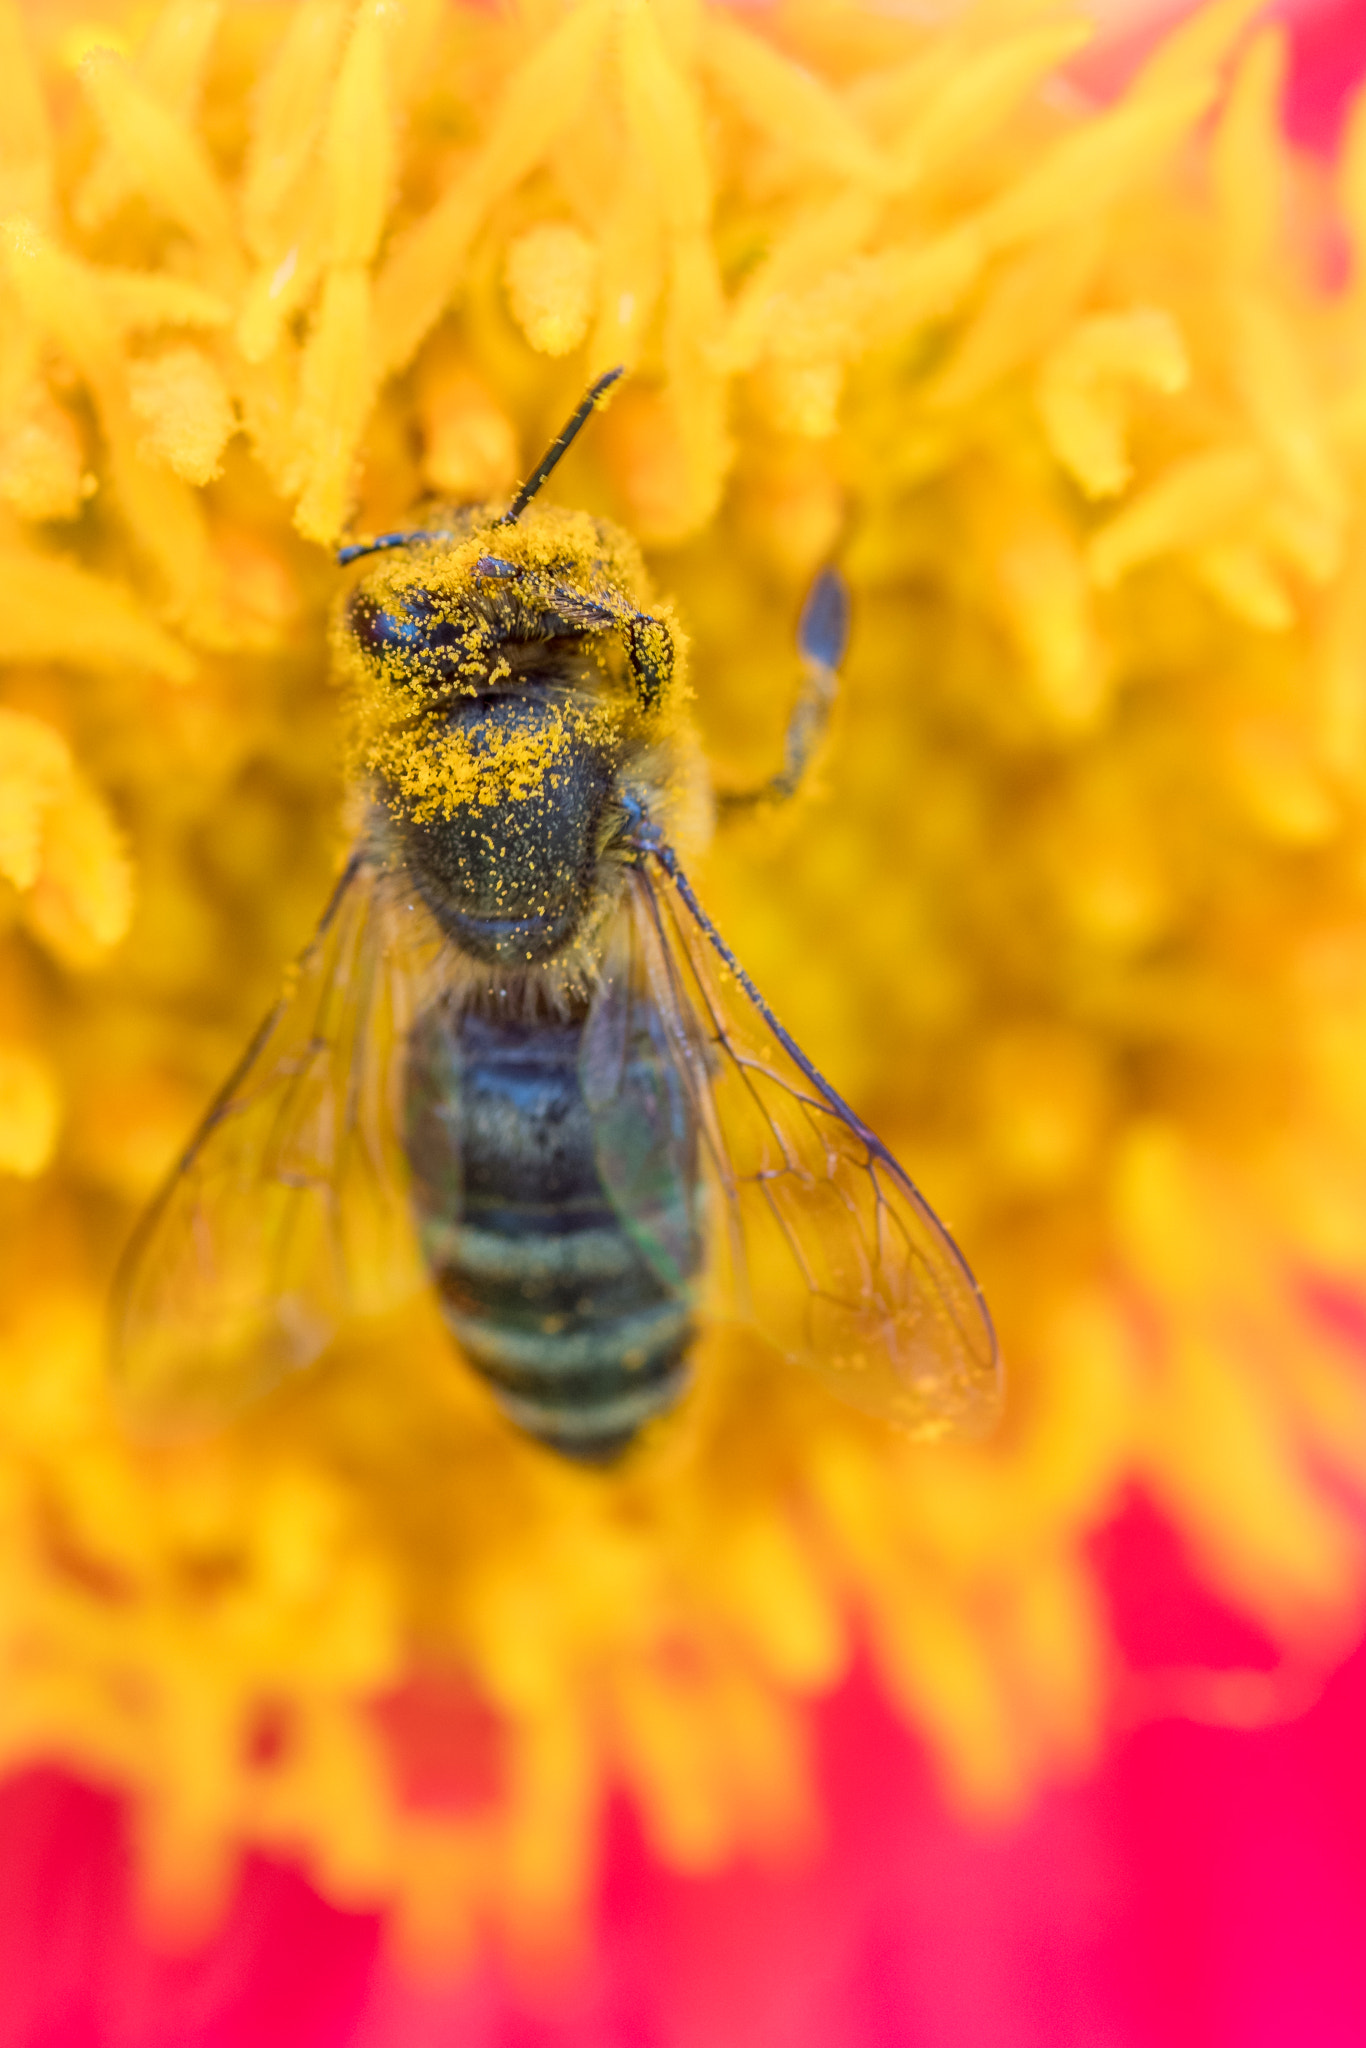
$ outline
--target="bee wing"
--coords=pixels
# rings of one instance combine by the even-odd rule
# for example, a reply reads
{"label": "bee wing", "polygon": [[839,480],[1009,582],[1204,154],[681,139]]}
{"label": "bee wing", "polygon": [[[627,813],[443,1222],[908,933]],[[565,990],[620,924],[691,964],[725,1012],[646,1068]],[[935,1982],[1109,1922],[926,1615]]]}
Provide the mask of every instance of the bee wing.
{"label": "bee wing", "polygon": [[601,965],[601,981],[585,1026],[580,1053],[580,1081],[593,1125],[595,1159],[624,1229],[667,1288],[687,1292],[702,1261],[702,1220],[698,1205],[698,1125],[692,1069],[677,1051],[677,1033],[656,992],[652,953],[658,948],[654,930],[633,902],[631,914],[614,921]]}
{"label": "bee wing", "polygon": [[374,1312],[422,1283],[422,1272],[408,1222],[403,1158],[397,1140],[401,1059],[421,953],[416,914],[388,907],[375,869],[357,854],[346,869],[311,944],[130,1245],[115,1290],[113,1371],[117,1396],[132,1427],[155,1437],[180,1436],[220,1425],[288,1375],[311,1365],[348,1314]]}
{"label": "bee wing", "polygon": [[[845,1399],[926,1439],[983,1432],[1000,1412],[1001,1376],[996,1340],[982,1296],[961,1253],[890,1153],[825,1082],[778,1023],[709,922],[667,848],[631,876],[631,971],[617,984],[618,1036],[667,1045],[673,1084],[689,1112],[680,1120],[673,1098],[644,1119],[635,1146],[599,1145],[600,1168],[623,1217],[648,1246],[661,1235],[650,1218],[687,1216],[685,1125],[695,1132],[717,1229],[715,1279],[721,1309],[753,1323],[782,1353],[813,1368]],[[640,1096],[649,1061],[621,1061],[626,1088]],[[667,1191],[630,1215],[653,1173]],[[666,1135],[654,1167],[642,1157],[661,1129]],[[619,1107],[614,1124],[628,1125],[628,1108]]]}

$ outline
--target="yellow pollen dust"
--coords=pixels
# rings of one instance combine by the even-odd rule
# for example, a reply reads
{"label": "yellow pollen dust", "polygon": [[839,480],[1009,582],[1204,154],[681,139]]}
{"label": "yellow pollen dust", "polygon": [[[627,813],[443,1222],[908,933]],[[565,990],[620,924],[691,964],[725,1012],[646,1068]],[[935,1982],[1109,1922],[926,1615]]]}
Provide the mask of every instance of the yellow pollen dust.
{"label": "yellow pollen dust", "polygon": [[[557,713],[547,725],[535,732],[492,733],[475,744],[462,732],[446,733],[431,743],[393,748],[393,763],[387,778],[406,801],[404,806],[418,823],[449,815],[458,807],[473,803],[486,806],[524,801],[540,793],[555,763],[564,759],[588,722]],[[377,749],[373,758],[375,768],[386,773],[386,750]]]}

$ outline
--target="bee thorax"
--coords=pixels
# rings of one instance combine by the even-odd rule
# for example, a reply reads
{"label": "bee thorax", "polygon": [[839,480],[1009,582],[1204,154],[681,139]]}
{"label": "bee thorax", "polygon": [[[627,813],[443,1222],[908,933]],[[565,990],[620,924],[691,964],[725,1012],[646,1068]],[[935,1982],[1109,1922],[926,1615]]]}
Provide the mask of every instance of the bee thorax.
{"label": "bee thorax", "polygon": [[615,765],[610,746],[577,729],[575,706],[555,697],[511,695],[459,704],[449,718],[446,738],[454,793],[429,803],[399,802],[397,823],[403,855],[442,929],[464,952],[483,961],[512,965],[543,960],[571,941],[591,901],[599,822],[612,785]]}

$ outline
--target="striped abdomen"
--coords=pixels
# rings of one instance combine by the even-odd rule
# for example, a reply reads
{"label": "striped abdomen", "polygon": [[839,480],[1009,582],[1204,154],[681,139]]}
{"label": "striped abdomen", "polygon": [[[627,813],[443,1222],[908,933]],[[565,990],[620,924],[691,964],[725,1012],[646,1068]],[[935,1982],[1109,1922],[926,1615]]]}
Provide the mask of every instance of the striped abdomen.
{"label": "striped abdomen", "polygon": [[624,1230],[600,1180],[578,1068],[582,1023],[504,1023],[438,1006],[419,1020],[409,1043],[406,1129],[419,1233],[449,1327],[469,1361],[486,1377],[508,1417],[545,1444],[571,1457],[603,1461],[621,1450],[647,1420],[671,1406],[682,1390],[693,1327],[688,1302],[666,1288]]}

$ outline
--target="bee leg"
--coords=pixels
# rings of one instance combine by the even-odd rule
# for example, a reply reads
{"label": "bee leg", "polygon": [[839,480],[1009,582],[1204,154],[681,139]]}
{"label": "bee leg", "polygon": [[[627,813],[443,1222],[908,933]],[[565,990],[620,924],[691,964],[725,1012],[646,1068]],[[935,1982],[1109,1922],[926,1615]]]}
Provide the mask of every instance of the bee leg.
{"label": "bee leg", "polygon": [[827,566],[816,576],[803,607],[797,636],[802,676],[785,735],[783,767],[766,781],[750,791],[719,791],[716,801],[722,818],[746,812],[761,804],[787,801],[796,793],[827,729],[839,682],[839,669],[848,635],[849,604],[847,588],[837,571]]}

